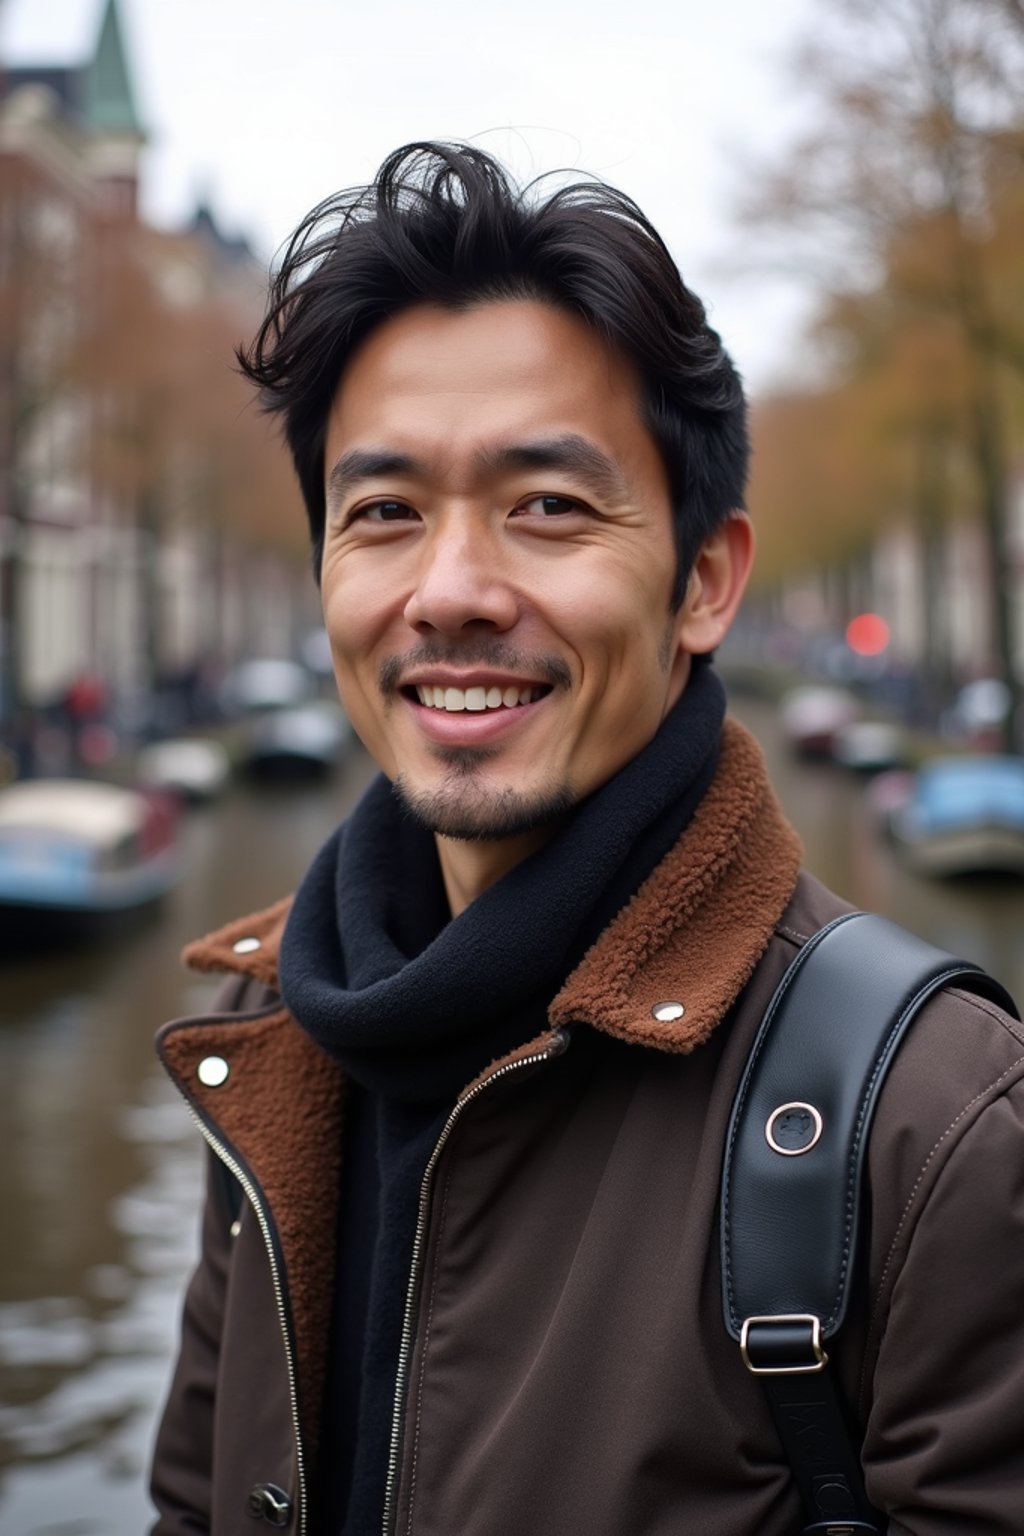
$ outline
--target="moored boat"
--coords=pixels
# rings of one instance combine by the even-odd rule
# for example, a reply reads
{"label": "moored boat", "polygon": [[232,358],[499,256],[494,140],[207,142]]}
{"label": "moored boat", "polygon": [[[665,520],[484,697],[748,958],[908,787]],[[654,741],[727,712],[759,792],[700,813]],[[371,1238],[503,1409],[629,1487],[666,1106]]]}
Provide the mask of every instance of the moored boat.
{"label": "moored boat", "polygon": [[907,780],[904,797],[888,808],[886,820],[889,835],[909,866],[922,873],[939,875],[1010,873],[1024,877],[1024,759],[1012,755],[984,754],[932,759]]}
{"label": "moored boat", "polygon": [[239,742],[239,766],[253,778],[280,780],[329,776],[338,767],[352,739],[352,728],[341,706],[327,701],[314,701],[300,706],[267,711],[246,721],[241,730]]}
{"label": "moored boat", "polygon": [[34,946],[91,934],[116,918],[144,910],[168,892],[178,880],[175,806],[169,796],[86,780],[58,779],[18,782],[0,791],[0,946],[7,950],[26,942]]}
{"label": "moored boat", "polygon": [[838,733],[859,717],[861,712],[857,700],[848,690],[836,687],[809,685],[796,688],[784,695],[780,703],[780,719],[783,733],[790,746],[800,755],[832,757]]}
{"label": "moored boat", "polygon": [[191,803],[199,803],[213,799],[224,790],[230,775],[230,758],[224,746],[218,741],[197,737],[183,737],[154,742],[138,751],[135,768],[139,784],[168,791]]}
{"label": "moored boat", "polygon": [[904,728],[893,722],[868,719],[855,719],[840,727],[834,735],[832,754],[836,762],[852,771],[867,774],[896,770],[908,762],[909,746]]}

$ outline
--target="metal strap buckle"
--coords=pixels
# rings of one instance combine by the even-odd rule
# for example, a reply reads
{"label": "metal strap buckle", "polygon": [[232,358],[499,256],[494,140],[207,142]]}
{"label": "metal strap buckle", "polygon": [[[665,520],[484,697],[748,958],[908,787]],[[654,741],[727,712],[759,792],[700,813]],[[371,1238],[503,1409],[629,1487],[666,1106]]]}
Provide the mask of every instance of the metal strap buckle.
{"label": "metal strap buckle", "polygon": [[[764,1316],[752,1316],[745,1319],[741,1327],[740,1350],[744,1364],[751,1373],[764,1375],[807,1374],[823,1370],[829,1358],[822,1346],[820,1318],[812,1314],[776,1314]],[[806,1325],[808,1332],[805,1340],[800,1340],[799,1355],[806,1347],[808,1358],[792,1364],[758,1364],[752,1359],[749,1351],[751,1327],[783,1325],[790,1329],[794,1325]],[[776,1347],[782,1341],[775,1339]]]}

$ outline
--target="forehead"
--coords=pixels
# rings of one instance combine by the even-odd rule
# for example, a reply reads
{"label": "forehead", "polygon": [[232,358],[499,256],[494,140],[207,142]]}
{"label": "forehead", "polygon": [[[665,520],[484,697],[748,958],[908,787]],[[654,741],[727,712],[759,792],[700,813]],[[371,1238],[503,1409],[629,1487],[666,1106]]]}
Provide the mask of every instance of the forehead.
{"label": "forehead", "polygon": [[591,439],[626,468],[632,464],[648,473],[659,456],[643,419],[641,382],[636,368],[580,318],[538,301],[490,301],[459,312],[426,305],[414,307],[378,326],[358,348],[338,385],[328,423],[326,475],[341,453],[356,447],[432,450],[457,459],[486,445],[529,435],[577,434]]}

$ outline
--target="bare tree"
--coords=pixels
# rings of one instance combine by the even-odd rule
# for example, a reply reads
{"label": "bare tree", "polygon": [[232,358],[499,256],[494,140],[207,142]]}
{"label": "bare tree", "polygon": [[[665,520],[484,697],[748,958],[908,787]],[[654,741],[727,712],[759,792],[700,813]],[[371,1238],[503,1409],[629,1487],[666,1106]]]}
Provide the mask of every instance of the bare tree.
{"label": "bare tree", "polygon": [[[786,262],[810,272],[833,297],[858,294],[884,299],[891,331],[953,326],[958,333],[964,409],[944,429],[959,432],[973,473],[974,499],[989,546],[996,654],[1012,694],[1010,740],[1020,724],[1020,680],[1016,673],[1007,545],[1012,393],[1007,374],[1024,375],[1024,316],[1019,285],[999,281],[994,232],[1019,190],[1024,147],[1024,29],[1020,0],[822,0],[820,34],[799,54],[798,71],[815,99],[809,127],[778,163],[763,175],[743,214]],[[849,367],[850,328],[832,324],[833,367]],[[864,372],[867,355],[861,347],[855,364]]]}

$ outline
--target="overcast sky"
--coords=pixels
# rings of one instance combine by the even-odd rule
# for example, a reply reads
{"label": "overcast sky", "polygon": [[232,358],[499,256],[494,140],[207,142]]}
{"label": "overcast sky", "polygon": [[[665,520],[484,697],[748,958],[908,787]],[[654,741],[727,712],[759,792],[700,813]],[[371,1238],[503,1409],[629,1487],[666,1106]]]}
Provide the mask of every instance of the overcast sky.
{"label": "overcast sky", "polygon": [[[160,225],[185,220],[200,193],[208,196],[227,231],[247,234],[261,255],[269,256],[310,206],[339,187],[368,180],[387,151],[408,139],[439,136],[476,139],[526,174],[566,165],[602,175],[635,196],[664,234],[686,278],[700,292],[751,387],[763,388],[794,355],[800,290],[756,274],[740,280],[725,270],[743,243],[730,216],[756,160],[792,128],[795,108],[782,64],[793,41],[812,25],[815,0],[496,0],[175,0],[119,0],[139,107],[151,136],[144,175],[144,211]],[[91,51],[105,0],[0,0],[0,47],[8,60],[70,62]]]}

